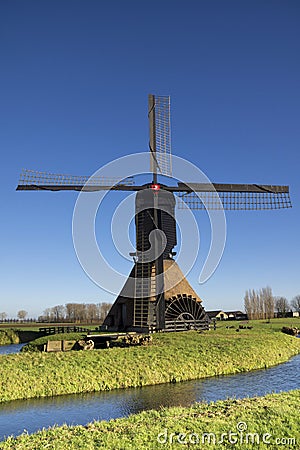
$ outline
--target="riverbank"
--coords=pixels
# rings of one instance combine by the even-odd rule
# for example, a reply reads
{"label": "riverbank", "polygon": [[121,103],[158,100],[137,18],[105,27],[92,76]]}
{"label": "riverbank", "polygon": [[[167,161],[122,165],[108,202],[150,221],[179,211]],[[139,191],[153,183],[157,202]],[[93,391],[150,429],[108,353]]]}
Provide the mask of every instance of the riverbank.
{"label": "riverbank", "polygon": [[86,426],[67,427],[67,426],[50,428],[31,435],[24,434],[17,438],[9,438],[0,444],[0,449],[28,450],[45,448],[59,450],[91,449],[120,450],[150,450],[167,449],[198,448],[205,449],[218,448],[254,449],[252,448],[268,449],[280,446],[290,449],[299,448],[300,437],[299,414],[300,390],[240,400],[231,399],[208,404],[204,403],[199,403],[187,408],[178,407],[166,408],[159,411],[153,410],[130,416],[126,418],[92,423]]}
{"label": "riverbank", "polygon": [[5,345],[18,344],[20,343],[20,339],[18,334],[15,330],[11,329],[1,329],[0,332],[0,346]]}
{"label": "riverbank", "polygon": [[252,329],[243,329],[238,332],[234,329],[228,329],[224,326],[208,332],[200,333],[193,331],[178,333],[153,334],[153,344],[148,346],[121,348],[112,348],[100,350],[60,353],[29,353],[1,356],[0,375],[0,402],[20,399],[125,388],[196,379],[220,375],[231,374],[270,367],[286,361],[292,356],[300,352],[300,339],[282,333],[278,330],[282,325],[254,323]]}
{"label": "riverbank", "polygon": [[11,328],[1,328],[0,331],[0,346],[4,346],[14,344],[24,343],[37,339],[40,335],[41,334],[37,331]]}
{"label": "riverbank", "polygon": [[77,333],[72,332],[74,333],[62,333],[50,335],[47,335],[39,337],[28,343],[22,348],[22,352],[40,352],[44,345],[45,344],[49,341],[66,340],[76,340],[74,341],[80,340],[85,338],[86,334],[87,333],[75,332]]}

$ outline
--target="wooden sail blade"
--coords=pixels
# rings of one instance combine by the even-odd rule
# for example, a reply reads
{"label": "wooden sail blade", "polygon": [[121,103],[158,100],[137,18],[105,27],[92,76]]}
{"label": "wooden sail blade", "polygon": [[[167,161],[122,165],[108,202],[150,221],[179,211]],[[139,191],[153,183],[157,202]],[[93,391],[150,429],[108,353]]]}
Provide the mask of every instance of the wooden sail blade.
{"label": "wooden sail blade", "polygon": [[56,174],[24,169],[21,174],[17,190],[49,190],[53,191],[66,190],[86,191],[109,190],[135,190],[134,181],[133,177],[129,177],[122,180],[116,177],[76,176],[61,174]]}
{"label": "wooden sail blade", "polygon": [[248,184],[235,184],[213,183],[187,183],[187,184],[178,182],[178,190],[189,192],[226,192],[238,192],[261,193],[266,193],[264,192],[273,193],[289,193],[289,187],[284,185],[270,185]]}

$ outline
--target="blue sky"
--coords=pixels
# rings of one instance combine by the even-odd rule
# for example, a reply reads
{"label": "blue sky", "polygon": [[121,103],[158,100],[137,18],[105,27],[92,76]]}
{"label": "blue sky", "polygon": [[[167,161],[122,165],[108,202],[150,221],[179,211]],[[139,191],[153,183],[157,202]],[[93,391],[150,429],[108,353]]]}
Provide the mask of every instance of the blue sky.
{"label": "blue sky", "polygon": [[[89,175],[113,159],[148,149],[147,93],[171,95],[173,153],[194,163],[214,182],[235,183],[290,184],[293,206],[290,210],[227,212],[227,243],[220,265],[208,282],[200,286],[197,281],[201,262],[209,245],[209,228],[202,212],[195,213],[202,235],[203,249],[196,266],[189,275],[189,280],[202,298],[207,309],[241,309],[245,289],[271,286],[274,294],[291,298],[300,293],[299,272],[299,234],[300,62],[300,5],[298,1],[219,1],[215,0],[191,1],[82,1],[31,1],[3,0],[0,4],[0,57],[1,65],[0,140],[2,171],[0,238],[1,242],[1,271],[0,310],[14,316],[19,309],[26,309],[31,317],[38,315],[47,307],[68,302],[114,301],[111,296],[92,283],[79,264],[72,244],[72,215],[78,193],[15,192],[21,168],[26,168],[50,172]],[[109,218],[118,200],[115,196],[102,213]],[[129,273],[132,263],[116,258],[116,265]],[[110,256],[112,250],[103,244]]]}

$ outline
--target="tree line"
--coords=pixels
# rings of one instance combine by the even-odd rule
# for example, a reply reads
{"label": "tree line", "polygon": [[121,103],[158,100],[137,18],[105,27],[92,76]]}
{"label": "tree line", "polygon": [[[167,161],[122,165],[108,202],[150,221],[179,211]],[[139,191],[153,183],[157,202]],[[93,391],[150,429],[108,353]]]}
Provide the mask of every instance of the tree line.
{"label": "tree line", "polygon": [[[21,310],[17,312],[17,316],[18,320],[22,321],[25,320],[26,316],[28,315],[27,311],[23,310]],[[0,312],[0,322],[3,322],[7,320],[7,321],[11,321],[13,319],[7,319],[8,316],[6,312]],[[15,318],[14,320],[16,320]]]}
{"label": "tree line", "polygon": [[103,322],[112,305],[110,303],[102,302],[97,304],[93,303],[67,303],[64,305],[57,305],[50,308],[46,308],[42,315],[38,317],[38,321],[43,322],[65,322],[83,322],[88,323]]}
{"label": "tree line", "polygon": [[[268,286],[259,290],[250,289],[246,291],[244,299],[244,305],[245,311],[249,319],[269,319],[273,318],[275,312],[282,316],[292,310],[300,312],[300,295],[295,296],[289,303],[286,297],[278,296],[273,296],[272,289]],[[42,315],[38,317],[38,322],[69,322],[102,323],[109,311],[112,305],[110,303],[102,302],[100,303],[67,303],[64,305],[58,305],[45,309]],[[24,309],[17,312],[18,319],[24,322],[28,314]],[[11,321],[5,312],[0,312],[0,322]],[[27,319],[28,322],[34,319]]]}
{"label": "tree line", "polygon": [[[100,303],[67,303],[64,305],[57,305],[45,309],[42,315],[38,316],[38,322],[68,322],[77,323],[81,322],[88,323],[102,323],[104,320],[111,307],[111,303],[102,302]],[[31,321],[34,319],[25,319],[28,314],[26,310],[20,310],[17,314],[18,320],[23,321]],[[0,312],[0,322],[10,322],[13,320],[7,318],[7,314],[4,312]]]}
{"label": "tree line", "polygon": [[259,290],[250,289],[246,291],[244,299],[244,305],[245,311],[249,319],[270,319],[274,317],[276,311],[278,315],[285,317],[284,316],[292,310],[296,311],[300,313],[300,295],[295,296],[289,303],[286,297],[280,296],[273,296],[272,289],[268,286]]}

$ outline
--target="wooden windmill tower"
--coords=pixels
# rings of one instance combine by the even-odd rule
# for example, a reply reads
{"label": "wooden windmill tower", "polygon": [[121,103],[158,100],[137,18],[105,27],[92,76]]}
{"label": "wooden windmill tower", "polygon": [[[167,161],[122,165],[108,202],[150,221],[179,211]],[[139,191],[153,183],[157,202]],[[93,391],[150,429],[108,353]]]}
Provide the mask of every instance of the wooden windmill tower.
{"label": "wooden windmill tower", "polygon": [[[151,183],[135,186],[134,179],[129,178],[119,181],[94,178],[92,183],[88,182],[89,177],[78,177],[50,174],[26,170],[22,172],[17,190],[72,190],[81,191],[114,190],[137,191],[135,202],[136,250],[132,255],[134,259],[134,266],[124,286],[104,321],[105,329],[120,331],[125,330],[134,330],[142,332],[153,330],[179,330],[191,328],[199,329],[207,326],[207,317],[199,297],[190,285],[174,259],[174,248],[177,244],[175,215],[176,195],[184,200],[184,205],[192,209],[218,209],[221,205],[224,209],[237,210],[277,209],[291,207],[288,186],[248,184],[236,184],[178,183],[174,186],[160,184],[158,178],[161,174],[171,177],[172,169],[170,126],[170,97],[149,95],[148,100],[148,110],[150,134],[150,157],[152,177]],[[201,197],[204,202],[197,196],[197,192],[201,192]],[[151,235],[154,230],[154,238],[151,243]]]}

